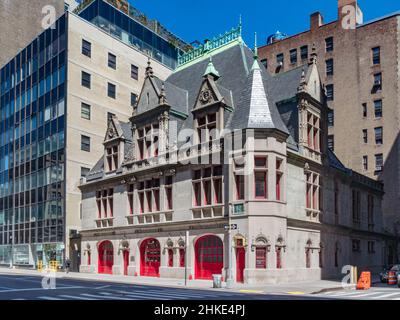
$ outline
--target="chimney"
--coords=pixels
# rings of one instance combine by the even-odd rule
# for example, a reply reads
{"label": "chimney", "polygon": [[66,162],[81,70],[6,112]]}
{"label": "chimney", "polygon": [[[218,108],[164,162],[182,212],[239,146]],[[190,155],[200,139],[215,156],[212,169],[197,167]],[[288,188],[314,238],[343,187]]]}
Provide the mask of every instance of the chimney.
{"label": "chimney", "polygon": [[347,20],[345,21],[347,24],[352,23],[358,25],[363,23],[363,14],[359,6],[358,5],[358,0],[338,0],[338,18],[340,21]]}
{"label": "chimney", "polygon": [[320,12],[314,12],[310,17],[310,30],[312,31],[317,29],[321,26],[323,25],[323,17]]}

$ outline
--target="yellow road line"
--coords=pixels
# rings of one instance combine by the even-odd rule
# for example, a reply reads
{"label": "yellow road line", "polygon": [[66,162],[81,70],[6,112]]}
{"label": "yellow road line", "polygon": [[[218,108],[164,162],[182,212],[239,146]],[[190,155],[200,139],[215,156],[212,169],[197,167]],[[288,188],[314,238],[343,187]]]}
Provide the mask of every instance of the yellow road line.
{"label": "yellow road line", "polygon": [[245,293],[261,294],[265,292],[257,290],[256,290],[240,290],[240,292]]}
{"label": "yellow road line", "polygon": [[287,294],[296,295],[303,295],[306,293],[302,292],[287,292]]}

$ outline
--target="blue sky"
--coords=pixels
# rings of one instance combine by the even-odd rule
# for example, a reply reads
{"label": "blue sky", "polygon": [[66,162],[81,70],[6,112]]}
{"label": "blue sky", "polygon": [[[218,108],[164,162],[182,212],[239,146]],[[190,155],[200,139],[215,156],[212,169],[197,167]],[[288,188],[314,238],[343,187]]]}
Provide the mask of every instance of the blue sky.
{"label": "blue sky", "polygon": [[[265,44],[267,37],[278,30],[289,35],[295,34],[309,28],[309,15],[314,12],[319,11],[323,14],[325,23],[337,19],[337,0],[280,0],[276,1],[266,0],[199,0],[129,0],[135,7],[142,11],[150,18],[154,18],[160,21],[164,26],[187,42],[198,40],[202,42],[205,38],[211,38],[230,29],[238,24],[240,14],[242,14],[244,39],[249,46],[253,46],[254,32],[257,31],[259,45]],[[359,0],[359,4],[364,14],[364,21],[370,20],[400,10],[400,0]]]}

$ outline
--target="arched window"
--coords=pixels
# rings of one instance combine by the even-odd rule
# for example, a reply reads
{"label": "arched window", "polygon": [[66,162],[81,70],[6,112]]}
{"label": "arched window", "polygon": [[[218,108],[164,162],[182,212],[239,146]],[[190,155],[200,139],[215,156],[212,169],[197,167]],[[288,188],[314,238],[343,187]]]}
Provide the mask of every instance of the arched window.
{"label": "arched window", "polygon": [[168,249],[168,267],[173,267],[173,263],[174,253],[173,249]]}
{"label": "arched window", "polygon": [[306,250],[306,268],[311,268],[311,261],[312,245],[312,241],[310,239],[307,241]]}

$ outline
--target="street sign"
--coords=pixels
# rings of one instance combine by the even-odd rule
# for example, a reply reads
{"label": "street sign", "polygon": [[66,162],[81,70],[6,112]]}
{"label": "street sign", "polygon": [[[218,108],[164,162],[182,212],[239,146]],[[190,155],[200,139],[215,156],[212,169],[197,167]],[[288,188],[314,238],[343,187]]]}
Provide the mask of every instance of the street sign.
{"label": "street sign", "polygon": [[225,225],[225,230],[236,230],[238,229],[238,225],[236,224],[232,224],[230,225]]}

